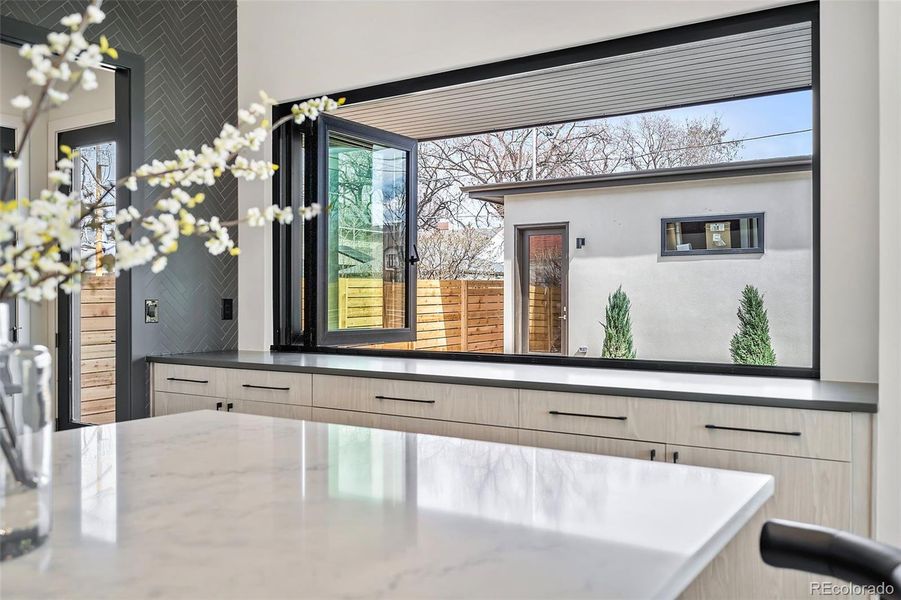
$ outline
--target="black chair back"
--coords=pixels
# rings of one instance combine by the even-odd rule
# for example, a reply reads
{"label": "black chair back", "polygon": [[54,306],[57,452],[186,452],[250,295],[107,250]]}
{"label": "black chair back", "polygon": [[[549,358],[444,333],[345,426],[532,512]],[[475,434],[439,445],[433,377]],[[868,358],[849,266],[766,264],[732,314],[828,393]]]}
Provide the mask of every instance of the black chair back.
{"label": "black chair back", "polygon": [[894,547],[843,531],[783,520],[770,520],[763,525],[760,538],[760,552],[764,562],[774,567],[798,570],[832,577],[863,586],[874,586],[875,592],[886,598],[901,599],[901,550]]}

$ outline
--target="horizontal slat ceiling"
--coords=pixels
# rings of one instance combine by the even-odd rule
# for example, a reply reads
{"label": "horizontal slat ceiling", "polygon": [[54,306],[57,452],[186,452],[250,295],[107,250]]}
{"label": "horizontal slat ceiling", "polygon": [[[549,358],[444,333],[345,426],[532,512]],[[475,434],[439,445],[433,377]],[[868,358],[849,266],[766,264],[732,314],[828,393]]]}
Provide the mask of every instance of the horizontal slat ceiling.
{"label": "horizontal slat ceiling", "polygon": [[558,122],[581,120],[809,87],[811,83],[811,31],[809,23],[800,23],[543,70],[349,105],[339,109],[337,116],[418,139],[432,139]]}

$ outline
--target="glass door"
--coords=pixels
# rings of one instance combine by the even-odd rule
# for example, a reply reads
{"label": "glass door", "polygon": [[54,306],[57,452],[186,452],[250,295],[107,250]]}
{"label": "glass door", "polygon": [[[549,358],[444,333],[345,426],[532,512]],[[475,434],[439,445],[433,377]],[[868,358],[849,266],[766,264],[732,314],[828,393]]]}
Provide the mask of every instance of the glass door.
{"label": "glass door", "polygon": [[92,209],[105,224],[99,227],[82,227],[80,247],[72,253],[70,260],[81,262],[85,268],[80,292],[70,295],[60,294],[58,319],[59,341],[59,429],[81,425],[110,423],[116,421],[116,278],[110,270],[107,258],[114,256],[116,251],[113,231],[117,200],[114,184],[117,178],[117,146],[113,125],[101,125],[59,134],[59,143],[71,146],[78,154],[73,172],[73,187],[80,191],[83,206]]}
{"label": "glass door", "polygon": [[415,339],[416,231],[416,140],[328,116],[317,121],[316,148],[317,164],[315,186],[317,199],[324,209],[318,224],[317,334],[319,343],[325,345],[347,345],[407,341]]}
{"label": "glass door", "polygon": [[518,303],[521,319],[519,347],[523,353],[567,355],[567,326],[568,248],[568,233],[564,225],[519,228],[519,278],[520,282]]}

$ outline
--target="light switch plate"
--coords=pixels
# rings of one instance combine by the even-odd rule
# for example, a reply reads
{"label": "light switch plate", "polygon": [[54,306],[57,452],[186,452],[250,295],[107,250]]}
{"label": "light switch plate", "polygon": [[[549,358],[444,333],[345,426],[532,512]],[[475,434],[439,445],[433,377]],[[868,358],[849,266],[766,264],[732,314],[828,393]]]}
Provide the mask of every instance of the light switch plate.
{"label": "light switch plate", "polygon": [[159,299],[145,299],[145,323],[159,323]]}

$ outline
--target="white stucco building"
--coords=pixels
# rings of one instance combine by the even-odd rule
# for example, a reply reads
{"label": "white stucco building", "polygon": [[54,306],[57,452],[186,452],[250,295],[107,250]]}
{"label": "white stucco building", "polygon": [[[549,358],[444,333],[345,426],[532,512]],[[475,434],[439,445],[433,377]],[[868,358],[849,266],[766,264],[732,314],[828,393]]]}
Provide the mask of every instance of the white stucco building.
{"label": "white stucco building", "polygon": [[[527,233],[560,232],[561,250],[565,263],[561,313],[560,352],[572,356],[600,356],[604,335],[604,312],[608,295],[621,286],[630,298],[634,341],[638,359],[730,363],[729,342],[738,325],[737,311],[740,293],[746,284],[755,285],[764,295],[778,366],[810,367],[812,359],[814,307],[813,216],[810,160],[801,158],[691,168],[469,187],[471,197],[504,204],[505,352],[526,352],[525,331],[529,326],[523,316],[523,274],[529,272],[523,248]],[[693,227],[701,232],[675,240],[676,221],[687,231]],[[754,235],[747,235],[751,222]]]}

